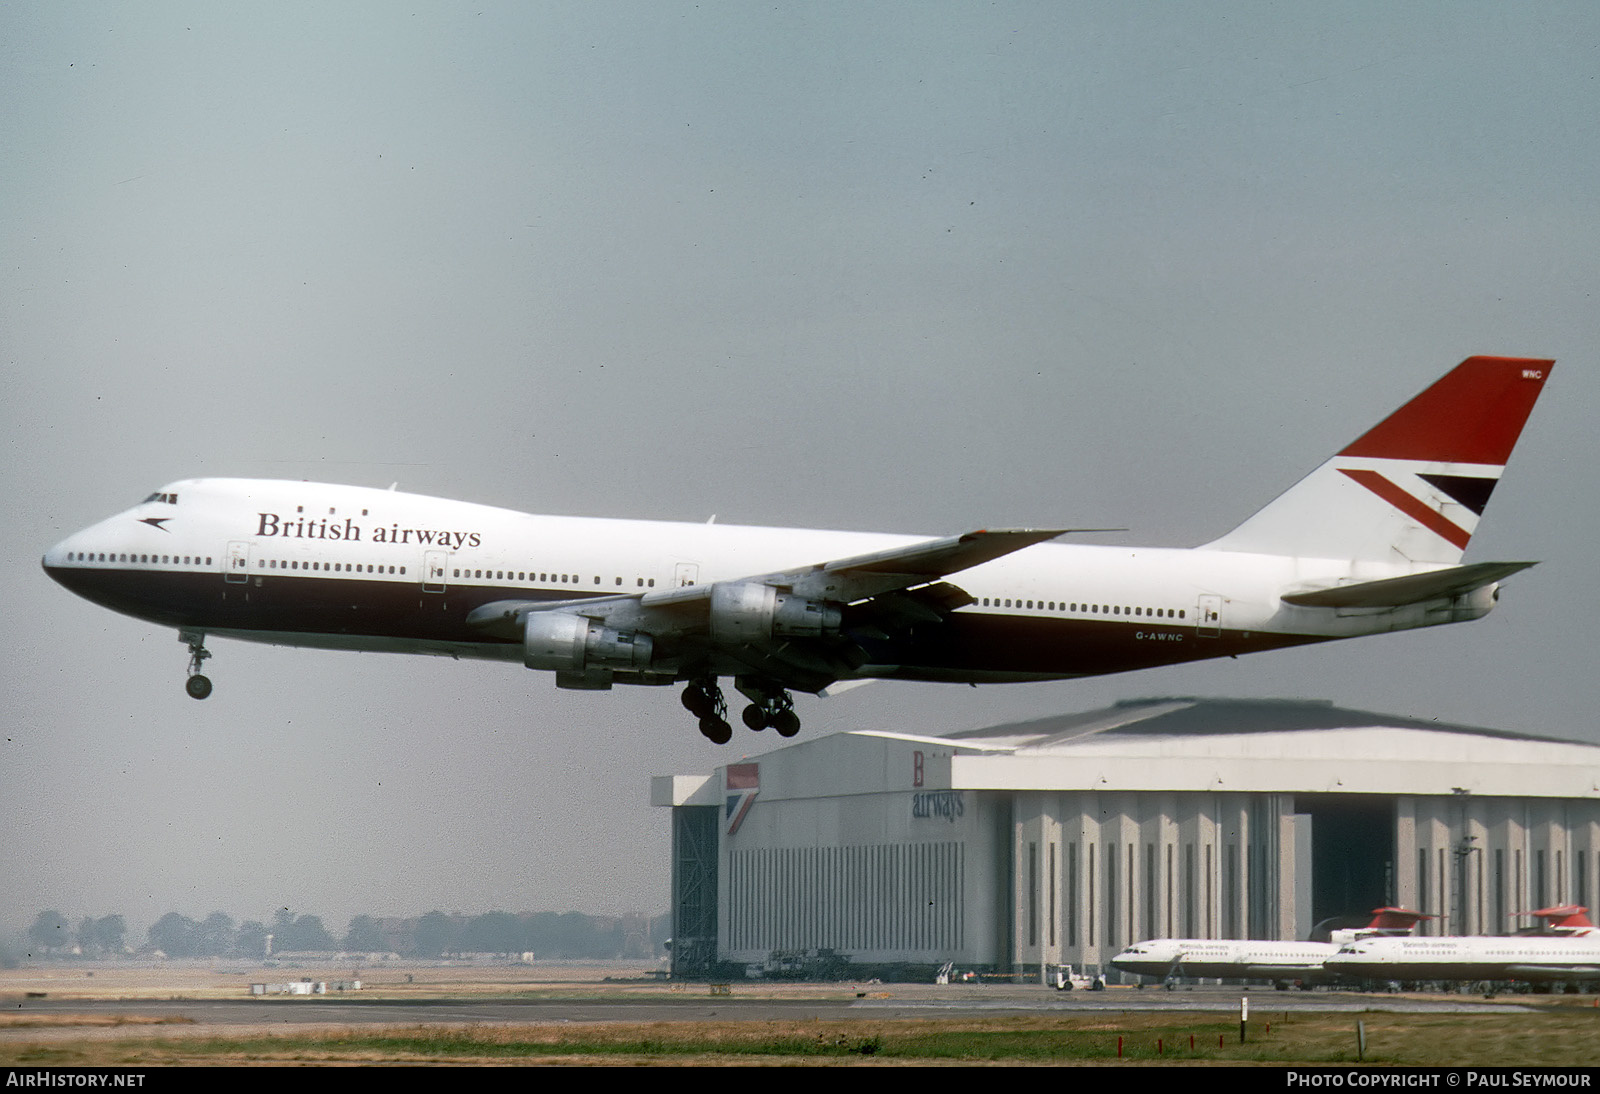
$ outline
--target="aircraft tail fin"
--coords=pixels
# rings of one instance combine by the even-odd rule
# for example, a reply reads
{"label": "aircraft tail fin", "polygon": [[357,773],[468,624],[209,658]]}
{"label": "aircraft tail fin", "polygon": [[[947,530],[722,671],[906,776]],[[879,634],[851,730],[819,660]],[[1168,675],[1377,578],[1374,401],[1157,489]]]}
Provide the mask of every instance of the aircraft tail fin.
{"label": "aircraft tail fin", "polygon": [[1374,910],[1374,917],[1368,925],[1368,930],[1401,931],[1409,931],[1418,923],[1427,919],[1436,918],[1433,914],[1419,912],[1397,907],[1383,907]]}
{"label": "aircraft tail fin", "polygon": [[1517,916],[1537,917],[1543,921],[1542,928],[1546,931],[1560,929],[1574,930],[1583,929],[1594,930],[1595,926],[1587,916],[1587,908],[1579,905],[1565,905],[1562,906],[1512,913]]}
{"label": "aircraft tail fin", "polygon": [[1246,521],[1204,549],[1322,558],[1451,565],[1459,562],[1554,363],[1551,359],[1471,356]]}

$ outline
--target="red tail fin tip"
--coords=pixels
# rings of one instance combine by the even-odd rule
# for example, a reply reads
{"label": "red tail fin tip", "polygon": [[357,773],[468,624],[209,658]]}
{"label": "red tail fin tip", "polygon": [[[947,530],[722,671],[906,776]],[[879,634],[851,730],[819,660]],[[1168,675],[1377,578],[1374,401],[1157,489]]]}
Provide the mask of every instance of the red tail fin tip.
{"label": "red tail fin tip", "polygon": [[1503,465],[1509,457],[1555,361],[1549,359],[1476,356],[1467,359],[1342,451],[1339,455],[1471,464]]}

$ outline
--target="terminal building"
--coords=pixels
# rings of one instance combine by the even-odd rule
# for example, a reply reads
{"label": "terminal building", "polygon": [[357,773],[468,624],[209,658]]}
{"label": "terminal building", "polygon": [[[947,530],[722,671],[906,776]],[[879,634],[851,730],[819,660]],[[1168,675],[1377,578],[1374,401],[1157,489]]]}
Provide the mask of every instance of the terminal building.
{"label": "terminal building", "polygon": [[865,729],[802,741],[698,775],[658,777],[651,802],[672,809],[674,972],[689,977],[738,964],[771,969],[824,960],[858,966],[1024,972],[1068,964],[1117,979],[1108,959],[1131,942],[1154,937],[1297,939],[1332,917],[1363,919],[1374,908],[1392,903],[1441,916],[1420,929],[1430,933],[1499,934],[1524,926],[1515,913],[1567,902],[1593,907],[1600,892],[1600,746],[1338,708],[1329,702],[1164,698],[942,736]]}

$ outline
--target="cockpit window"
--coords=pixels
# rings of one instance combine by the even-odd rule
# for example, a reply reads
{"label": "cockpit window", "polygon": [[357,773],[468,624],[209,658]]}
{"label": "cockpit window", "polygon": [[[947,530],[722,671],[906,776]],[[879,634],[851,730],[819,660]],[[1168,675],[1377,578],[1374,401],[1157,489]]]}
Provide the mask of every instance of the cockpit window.
{"label": "cockpit window", "polygon": [[144,499],[144,503],[159,502],[170,504],[177,504],[178,498],[176,494],[161,492],[155,492]]}

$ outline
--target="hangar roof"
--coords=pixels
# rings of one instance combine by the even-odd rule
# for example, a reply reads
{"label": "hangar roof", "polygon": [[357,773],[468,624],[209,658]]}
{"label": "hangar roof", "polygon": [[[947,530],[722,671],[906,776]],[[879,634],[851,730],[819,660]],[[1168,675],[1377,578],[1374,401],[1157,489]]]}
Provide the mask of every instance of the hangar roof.
{"label": "hangar roof", "polygon": [[[741,761],[758,764],[763,797],[798,797],[903,792],[911,786],[906,773],[917,770],[922,790],[1177,791],[1447,795],[1600,799],[1600,745],[1340,708],[1327,701],[1170,697],[1123,701],[1102,709],[937,736],[865,729],[804,740]],[[721,800],[722,778],[656,779],[655,805],[710,804]]]}
{"label": "hangar roof", "polygon": [[1523,796],[1600,797],[1600,745],[1340,708],[1327,701],[1219,699],[1172,697],[1123,701],[1105,709],[955,733],[944,738],[953,745],[1006,746],[1005,755],[952,757],[952,780],[966,787],[1047,789],[1047,785],[1098,785],[1105,789],[1444,794],[1459,793]]}
{"label": "hangar roof", "polygon": [[1336,707],[1330,700],[1288,699],[1235,699],[1182,696],[1122,700],[1102,710],[1060,715],[947,734],[946,739],[996,744],[1002,740],[1015,747],[1040,747],[1097,734],[1181,736],[1235,735],[1255,733],[1378,727],[1423,730],[1520,741],[1541,741],[1568,745],[1575,742],[1503,731]]}

